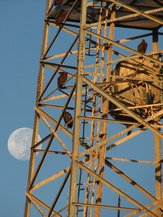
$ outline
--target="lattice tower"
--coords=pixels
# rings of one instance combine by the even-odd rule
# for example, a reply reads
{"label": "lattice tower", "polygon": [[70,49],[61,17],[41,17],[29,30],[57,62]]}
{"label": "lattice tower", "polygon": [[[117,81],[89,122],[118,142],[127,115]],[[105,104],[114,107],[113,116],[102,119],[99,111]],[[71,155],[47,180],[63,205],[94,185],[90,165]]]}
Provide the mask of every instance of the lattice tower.
{"label": "lattice tower", "polygon": [[[40,216],[77,217],[136,216],[146,217],[145,216],[163,217],[162,178],[162,162],[161,141],[163,137],[161,119],[163,115],[163,88],[162,81],[163,64],[162,59],[163,49],[162,34],[163,16],[163,0],[104,0],[100,1],[84,0],[47,0],[47,4],[44,22],[44,31],[36,98],[33,139],[32,143],[28,183],[26,194],[25,217]],[[147,44],[147,48],[140,49],[140,44],[143,38]],[[38,133],[42,139],[38,142]]]}

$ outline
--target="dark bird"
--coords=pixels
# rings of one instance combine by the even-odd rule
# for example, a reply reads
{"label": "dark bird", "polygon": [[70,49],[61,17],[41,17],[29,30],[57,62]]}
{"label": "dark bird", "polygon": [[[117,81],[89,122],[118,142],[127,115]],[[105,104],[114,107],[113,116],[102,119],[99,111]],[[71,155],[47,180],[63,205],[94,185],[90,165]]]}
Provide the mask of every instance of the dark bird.
{"label": "dark bird", "polygon": [[69,112],[65,111],[63,114],[63,117],[64,121],[67,126],[67,128],[70,128],[71,129],[73,125],[73,120],[72,116]]}
{"label": "dark bird", "polygon": [[58,84],[58,88],[62,88],[63,86],[67,80],[67,72],[59,72],[60,75],[59,75],[57,83]]}
{"label": "dark bird", "polygon": [[147,48],[147,44],[148,45],[145,41],[144,38],[139,45],[137,47],[137,51],[141,53],[145,53]]}

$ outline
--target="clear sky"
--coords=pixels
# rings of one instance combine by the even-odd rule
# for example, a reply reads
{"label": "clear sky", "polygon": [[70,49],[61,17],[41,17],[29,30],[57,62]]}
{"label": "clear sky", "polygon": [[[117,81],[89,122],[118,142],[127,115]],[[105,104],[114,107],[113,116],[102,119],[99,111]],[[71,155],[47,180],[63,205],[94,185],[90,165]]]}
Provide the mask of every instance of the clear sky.
{"label": "clear sky", "polygon": [[0,99],[1,97],[0,122],[0,167],[1,174],[0,183],[0,217],[22,217],[24,212],[25,194],[28,171],[28,161],[19,161],[10,155],[7,148],[7,143],[9,135],[17,128],[26,127],[33,128],[33,119],[37,78],[39,67],[39,61],[41,49],[43,26],[43,22],[45,10],[46,2],[45,0],[0,0],[0,72],[1,76],[0,83]]}
{"label": "clear sky", "polygon": [[[34,112],[37,78],[39,67],[39,61],[41,50],[43,27],[44,23],[43,22],[45,10],[46,0],[0,0],[0,67],[1,73],[0,86],[0,98],[2,99],[0,113],[0,166],[1,176],[0,183],[0,217],[22,217],[24,212],[25,196],[26,187],[28,172],[28,161],[18,161],[8,153],[7,145],[8,138],[13,131],[19,128],[26,127],[33,128]],[[148,181],[148,176],[143,178]],[[162,41],[159,47],[163,46]]]}

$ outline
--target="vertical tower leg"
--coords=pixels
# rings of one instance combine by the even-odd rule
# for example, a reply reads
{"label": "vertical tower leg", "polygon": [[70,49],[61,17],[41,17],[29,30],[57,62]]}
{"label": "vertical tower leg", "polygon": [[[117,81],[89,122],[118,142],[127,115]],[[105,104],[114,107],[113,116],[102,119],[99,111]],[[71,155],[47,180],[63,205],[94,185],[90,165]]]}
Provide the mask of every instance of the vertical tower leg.
{"label": "vertical tower leg", "polygon": [[76,192],[77,178],[78,168],[74,161],[78,159],[79,140],[80,138],[80,121],[79,117],[81,113],[81,101],[82,87],[82,83],[81,76],[83,73],[84,60],[85,48],[85,33],[84,29],[86,22],[86,11],[87,1],[82,0],[81,8],[80,23],[80,31],[78,49],[78,68],[76,78],[76,99],[75,106],[74,125],[74,133],[73,142],[72,153],[71,172],[70,184],[69,209],[69,217],[75,217],[76,215],[76,209],[73,203],[77,201]]}
{"label": "vertical tower leg", "polygon": [[[32,147],[37,143],[38,135],[39,124],[40,120],[40,116],[36,113],[35,114],[34,120],[33,135],[31,147],[31,152],[29,166],[28,178],[27,187],[27,192],[26,194],[29,194],[31,189],[32,183],[35,176],[35,169],[36,157],[36,153],[33,149]],[[42,94],[44,83],[44,67],[41,63],[40,66],[37,86],[36,99],[36,109],[38,106],[38,102],[41,94]],[[47,48],[48,34],[48,27],[47,23],[45,23],[43,37],[43,42],[42,46],[41,57],[44,55]],[[26,195],[26,201],[25,206],[24,217],[30,217],[31,215],[30,216],[31,203],[29,197]],[[47,13],[50,6],[50,0],[47,0],[46,7],[46,13]]]}
{"label": "vertical tower leg", "polygon": [[[158,135],[154,134],[154,144],[155,163],[156,161],[155,168],[155,183],[156,193],[156,197],[158,200],[159,201],[158,206],[157,212],[160,213],[160,208],[161,210],[163,209],[162,194],[162,171],[161,154],[161,139]],[[156,53],[158,52],[158,30],[153,30],[153,52]],[[155,58],[159,58],[160,57],[156,54]],[[161,97],[160,95],[160,99],[161,101]],[[159,118],[158,121],[160,121]],[[160,215],[161,217],[161,214]]]}

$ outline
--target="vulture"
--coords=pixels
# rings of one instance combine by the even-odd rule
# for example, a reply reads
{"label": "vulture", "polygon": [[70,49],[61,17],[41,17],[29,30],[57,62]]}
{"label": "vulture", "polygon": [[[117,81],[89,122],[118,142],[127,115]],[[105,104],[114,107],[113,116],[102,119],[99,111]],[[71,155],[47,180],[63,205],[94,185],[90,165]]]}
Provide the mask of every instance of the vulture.
{"label": "vulture", "polygon": [[139,45],[137,47],[137,51],[141,53],[145,53],[147,48],[147,44],[144,39],[143,39]]}
{"label": "vulture", "polygon": [[72,116],[69,112],[65,111],[63,114],[63,117],[64,121],[67,126],[67,128],[70,128],[71,129],[73,125],[73,120]]}
{"label": "vulture", "polygon": [[62,88],[65,83],[67,79],[67,72],[59,72],[60,74],[58,78],[57,85],[58,83],[58,88]]}

